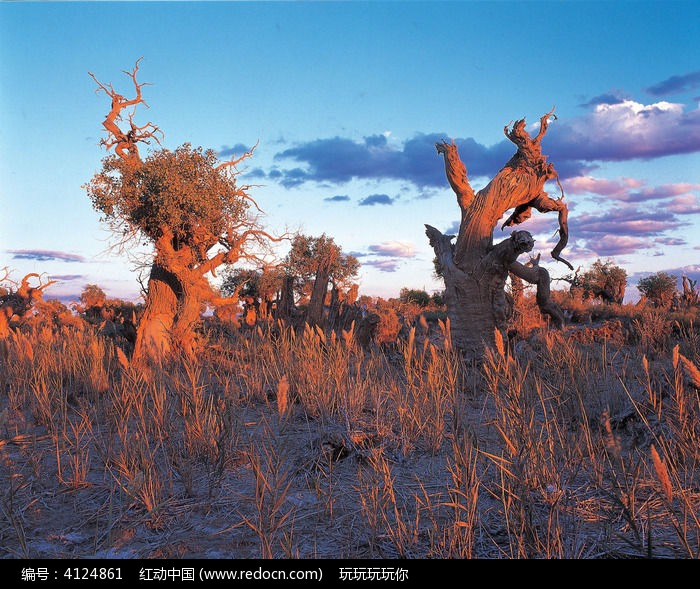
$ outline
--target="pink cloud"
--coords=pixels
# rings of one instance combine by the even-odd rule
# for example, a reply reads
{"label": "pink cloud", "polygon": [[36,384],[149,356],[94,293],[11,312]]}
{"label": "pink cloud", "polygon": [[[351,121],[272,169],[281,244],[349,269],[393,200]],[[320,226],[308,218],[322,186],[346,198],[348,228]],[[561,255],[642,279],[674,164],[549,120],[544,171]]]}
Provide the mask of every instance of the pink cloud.
{"label": "pink cloud", "polygon": [[590,193],[608,196],[616,196],[625,193],[631,189],[640,187],[644,184],[641,180],[630,178],[622,178],[618,180],[611,180],[596,178],[589,176],[579,176],[563,181],[566,192],[573,194],[581,194]]}
{"label": "pink cloud", "polygon": [[683,194],[683,195],[672,198],[664,208],[678,214],[691,214],[700,213],[700,199],[698,196],[691,194]]}
{"label": "pink cloud", "polygon": [[415,249],[412,243],[401,241],[391,241],[376,245],[372,245],[368,248],[371,253],[382,256],[386,256],[402,258],[411,258],[415,256]]}
{"label": "pink cloud", "polygon": [[398,270],[398,262],[393,259],[386,259],[382,260],[372,260],[363,262],[363,266],[371,266],[382,272],[394,272]]}
{"label": "pink cloud", "polygon": [[640,249],[646,248],[650,246],[650,242],[636,237],[620,235],[607,235],[597,239],[588,241],[588,245],[595,254],[602,257],[633,253]]}

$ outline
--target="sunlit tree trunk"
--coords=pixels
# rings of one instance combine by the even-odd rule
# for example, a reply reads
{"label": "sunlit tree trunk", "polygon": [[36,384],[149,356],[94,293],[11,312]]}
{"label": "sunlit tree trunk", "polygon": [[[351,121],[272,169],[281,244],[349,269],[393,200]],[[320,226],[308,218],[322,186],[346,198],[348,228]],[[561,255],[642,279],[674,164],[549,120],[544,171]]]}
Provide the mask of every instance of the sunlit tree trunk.
{"label": "sunlit tree trunk", "polygon": [[321,263],[318,268],[313,285],[307,312],[307,322],[312,326],[317,325],[321,326],[323,324],[325,300],[328,290],[328,286],[330,279],[329,265],[325,263]]}
{"label": "sunlit tree trunk", "polygon": [[294,277],[290,275],[285,275],[283,279],[280,295],[279,304],[277,311],[277,317],[283,320],[287,320],[291,319],[294,313]]}
{"label": "sunlit tree trunk", "polygon": [[242,258],[256,258],[246,250],[275,239],[262,230],[246,212],[249,205],[258,206],[235,181],[237,163],[252,155],[252,149],[239,158],[220,164],[212,151],[193,150],[187,144],[174,152],[160,149],[157,158],[141,159],[138,143],[159,143],[160,129],[151,123],[141,126],[134,124],[134,108],[144,103],[141,84],[136,81],[139,59],[133,70],[127,73],[132,81],[136,97],[127,100],[109,84],[103,84],[91,73],[100,90],[111,98],[111,109],[102,123],[108,137],[101,142],[107,149],[114,148],[118,167],[108,158],[102,171],[88,187],[96,207],[108,217],[119,220],[126,236],[130,232],[153,241],[155,253],[147,287],[145,309],[138,324],[133,361],[158,360],[173,351],[191,354],[195,351],[198,337],[197,329],[205,303],[231,305],[231,298],[222,299],[213,290],[206,276],[223,264],[234,264]]}
{"label": "sunlit tree trunk", "polygon": [[534,139],[526,132],[524,119],[504,129],[505,134],[517,147],[517,152],[489,184],[478,192],[474,192],[469,182],[466,168],[454,143],[441,142],[436,145],[438,153],[443,155],[448,182],[456,194],[461,213],[460,229],[453,245],[454,236],[444,235],[434,227],[426,224],[426,233],[435,252],[445,283],[445,298],[453,343],[469,358],[480,358],[486,346],[493,344],[496,330],[504,332],[512,311],[512,300],[504,289],[509,272],[526,281],[537,285],[537,302],[541,311],[559,327],[563,326],[563,313],[549,298],[549,274],[533,259],[528,267],[516,260],[520,255],[533,249],[534,241],[527,231],[514,231],[508,239],[494,246],[493,231],[506,211],[515,209],[502,227],[519,224],[529,218],[533,208],[541,212],[557,211],[559,220],[559,241],[551,256],[571,266],[559,256],[568,239],[567,208],[562,199],[551,199],[544,190],[545,181],[558,178],[554,168],[541,153],[540,142],[547,129],[550,112],[540,119],[540,131]]}

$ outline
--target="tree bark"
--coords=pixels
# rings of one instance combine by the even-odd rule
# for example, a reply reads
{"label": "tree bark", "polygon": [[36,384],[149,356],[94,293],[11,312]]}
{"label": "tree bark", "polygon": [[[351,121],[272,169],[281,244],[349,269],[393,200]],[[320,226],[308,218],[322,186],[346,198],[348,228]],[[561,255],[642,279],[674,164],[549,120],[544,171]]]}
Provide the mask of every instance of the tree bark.
{"label": "tree bark", "polygon": [[323,326],[324,311],[325,301],[328,290],[328,286],[330,278],[329,266],[325,263],[321,263],[317,270],[307,311],[307,322],[312,326]]}
{"label": "tree bark", "polygon": [[290,275],[284,275],[279,301],[279,306],[277,312],[277,317],[283,320],[289,320],[293,317],[295,308],[294,301],[294,277]]}
{"label": "tree bark", "polygon": [[529,218],[533,209],[543,212],[557,211],[559,224],[559,241],[552,251],[552,257],[571,267],[560,255],[568,240],[567,208],[562,197],[554,200],[544,190],[545,181],[559,178],[554,168],[541,153],[540,143],[548,127],[551,112],[541,117],[539,134],[533,138],[525,131],[525,121],[521,120],[504,129],[505,134],[517,147],[517,151],[497,175],[480,191],[474,192],[469,182],[466,167],[459,157],[457,145],[443,141],[435,145],[438,153],[443,155],[447,179],[456,195],[461,214],[460,228],[454,244],[452,235],[444,235],[434,227],[426,224],[426,234],[435,252],[445,283],[445,298],[453,343],[469,358],[481,358],[486,346],[493,345],[495,330],[504,331],[512,313],[512,300],[505,291],[505,283],[509,273],[537,285],[537,302],[540,309],[558,327],[563,326],[563,313],[549,298],[550,281],[548,272],[535,263],[530,268],[516,261],[521,254],[532,250],[535,242],[527,231],[513,231],[509,238],[494,246],[492,232],[507,210],[514,209],[501,228],[517,225]]}
{"label": "tree bark", "polygon": [[173,348],[172,329],[178,303],[176,294],[177,280],[174,276],[159,264],[153,263],[148,283],[148,289],[144,311],[138,324],[134,353],[134,360],[147,358],[154,359],[167,356]]}
{"label": "tree bark", "polygon": [[[232,264],[247,256],[245,250],[249,240],[261,243],[266,239],[275,239],[247,220],[231,219],[222,236],[220,225],[216,224],[216,234],[204,223],[195,223],[187,238],[176,239],[168,220],[159,220],[144,230],[143,220],[135,221],[125,212],[126,222],[134,232],[142,231],[154,241],[155,253],[147,289],[145,310],[138,324],[133,361],[162,359],[174,349],[190,355],[194,352],[198,335],[196,330],[205,302],[231,304],[231,300],[220,299],[212,290],[206,275],[224,263]],[[139,153],[139,143],[148,143],[153,140],[160,145],[161,130],[151,123],[141,126],[135,125],[133,119],[135,107],[145,103],[142,94],[143,84],[137,82],[140,58],[131,72],[127,72],[133,84],[135,96],[130,100],[116,92],[112,85],[100,83],[93,74],[89,74],[98,85],[97,92],[104,91],[111,98],[111,108],[102,124],[108,135],[101,143],[108,149],[113,148],[118,157],[126,163],[129,172],[138,172],[145,165]],[[252,154],[252,149],[239,158],[218,165],[215,169],[234,175],[236,165]],[[241,189],[235,195],[250,202],[257,208],[257,204]],[[216,246],[224,246],[218,252],[209,257],[209,252]],[[197,183],[197,177],[190,182]]]}
{"label": "tree bark", "polygon": [[175,249],[172,233],[168,228],[162,228],[162,235],[156,242],[156,254],[149,278],[145,309],[138,326],[134,355],[134,360],[156,360],[164,357],[174,350],[189,355],[195,353],[197,335],[196,328],[200,322],[204,301],[216,304],[223,302],[230,304],[230,299],[220,299],[213,291],[205,275],[209,271],[211,263],[219,265],[214,258],[198,264],[196,255],[190,247],[185,246]]}
{"label": "tree bark", "polygon": [[[29,273],[23,277],[19,286],[15,292],[9,291],[3,288],[0,297],[0,339],[6,339],[10,334],[10,329],[13,322],[20,322],[30,315],[30,311],[38,304],[43,303],[44,290],[56,282],[55,280],[50,280],[44,283],[41,282],[41,275],[34,273]],[[30,279],[34,278],[38,280],[38,285],[34,286],[30,285]],[[6,271],[5,279],[8,273]]]}

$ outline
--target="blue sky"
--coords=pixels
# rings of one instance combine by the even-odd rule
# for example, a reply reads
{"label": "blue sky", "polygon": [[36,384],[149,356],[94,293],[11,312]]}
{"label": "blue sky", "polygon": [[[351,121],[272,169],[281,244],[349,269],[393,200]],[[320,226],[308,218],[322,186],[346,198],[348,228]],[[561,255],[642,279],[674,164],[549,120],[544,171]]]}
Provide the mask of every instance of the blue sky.
{"label": "blue sky", "polygon": [[[560,173],[570,211],[570,243],[563,256],[584,269],[597,259],[611,259],[629,272],[628,298],[637,297],[636,279],[661,270],[700,279],[700,3],[679,1],[531,1],[399,2],[0,2],[0,268],[9,267],[15,280],[32,271],[58,281],[45,293],[47,298],[78,296],[86,284],[99,284],[110,296],[137,300],[140,288],[135,256],[112,250],[110,235],[82,187],[99,168],[106,153],[99,143],[109,102],[87,72],[131,97],[132,87],[126,74],[141,56],[139,76],[149,108],[137,111],[136,123],[154,122],[165,132],[163,146],[172,149],[186,142],[218,151],[225,160],[259,144],[240,177],[265,213],[264,224],[271,231],[300,230],[314,237],[325,233],[361,261],[360,294],[395,297],[402,287],[437,289],[424,223],[455,232],[459,211],[433,144],[440,139],[456,140],[474,188],[482,188],[515,151],[502,132],[507,123],[523,117],[532,125],[555,105],[557,116],[543,142],[543,150]],[[570,272],[548,255],[556,240],[557,216],[537,214],[517,228],[532,231],[543,262],[555,279]],[[509,234],[496,229],[496,242]],[[556,184],[545,188],[556,197]]]}

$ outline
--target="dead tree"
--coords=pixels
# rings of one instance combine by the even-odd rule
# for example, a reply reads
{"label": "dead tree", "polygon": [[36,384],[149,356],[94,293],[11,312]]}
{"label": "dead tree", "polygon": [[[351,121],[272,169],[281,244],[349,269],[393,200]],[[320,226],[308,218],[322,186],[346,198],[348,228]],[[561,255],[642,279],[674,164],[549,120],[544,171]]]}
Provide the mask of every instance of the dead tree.
{"label": "dead tree", "polygon": [[[0,340],[9,337],[11,327],[18,325],[31,316],[32,310],[42,303],[45,289],[56,282],[55,280],[42,281],[42,276],[37,273],[30,273],[24,276],[16,290],[4,288],[0,289]],[[0,278],[0,284],[9,277],[9,271],[5,268],[4,277]],[[31,279],[37,279],[39,284],[35,285],[30,284]]]}
{"label": "dead tree", "polygon": [[698,292],[696,289],[697,280],[692,280],[687,276],[683,274],[682,279],[683,290],[682,299],[684,306],[689,307],[695,307],[698,303]]}
{"label": "dead tree", "polygon": [[506,240],[494,245],[493,232],[499,221],[507,211],[514,209],[501,228],[517,225],[527,220],[533,209],[544,213],[557,211],[559,240],[551,253],[553,258],[574,269],[560,254],[568,242],[568,210],[563,198],[563,189],[559,198],[553,199],[543,190],[547,180],[556,180],[561,190],[556,169],[541,152],[541,142],[548,128],[550,118],[554,117],[553,110],[541,117],[539,132],[534,138],[526,131],[524,118],[504,127],[504,133],[517,148],[516,152],[495,177],[481,190],[475,193],[469,182],[466,167],[460,158],[455,143],[436,143],[437,153],[443,155],[447,179],[456,195],[461,214],[458,236],[446,235],[426,224],[426,233],[435,252],[445,284],[445,297],[453,342],[469,359],[483,356],[484,347],[493,343],[497,328],[505,336],[507,323],[512,313],[512,302],[505,292],[505,284],[509,273],[537,286],[536,300],[541,312],[557,327],[564,327],[563,311],[550,299],[550,275],[536,260],[528,266],[517,261],[519,256],[534,249],[534,240],[529,232],[516,230]]}

